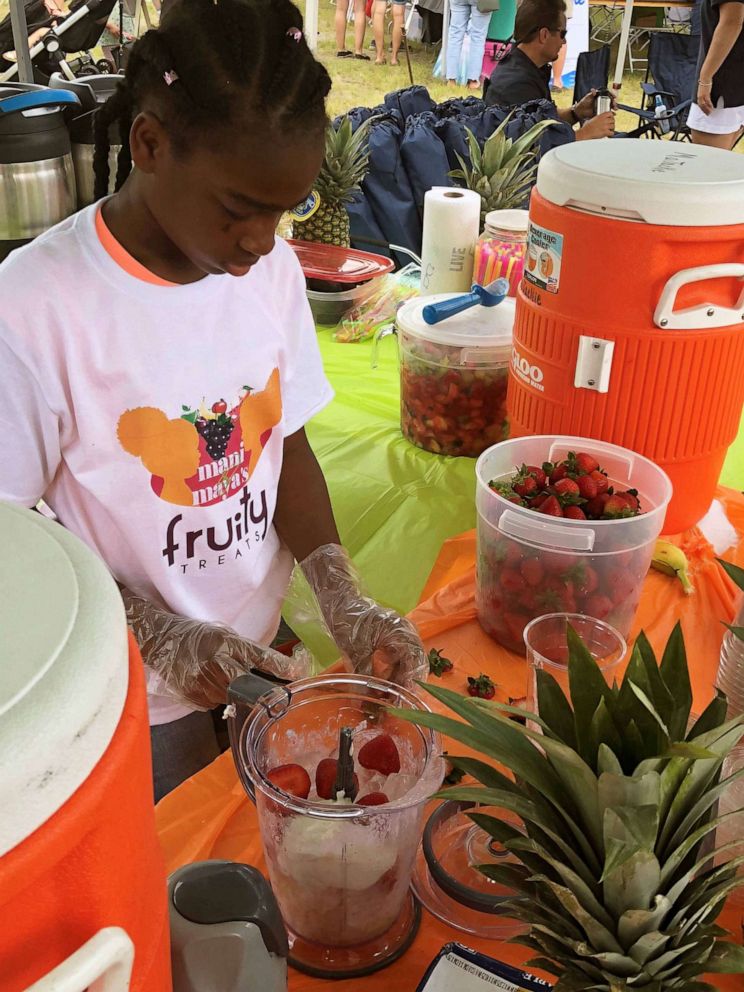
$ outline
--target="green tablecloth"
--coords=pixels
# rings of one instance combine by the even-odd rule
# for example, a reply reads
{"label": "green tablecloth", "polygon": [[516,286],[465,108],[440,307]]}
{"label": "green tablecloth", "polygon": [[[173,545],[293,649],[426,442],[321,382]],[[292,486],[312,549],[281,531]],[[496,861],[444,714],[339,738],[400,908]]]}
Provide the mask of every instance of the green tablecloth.
{"label": "green tablecloth", "polygon": [[[308,435],[325,473],[342,539],[364,576],[371,596],[405,613],[415,606],[444,541],[475,526],[475,460],[466,458],[449,458],[425,453],[404,440],[399,429],[399,385],[396,338],[387,337],[379,344],[377,369],[371,369],[372,343],[340,344],[333,341],[331,330],[319,329],[319,339],[326,372],[336,392],[336,399],[308,427]],[[720,482],[737,489],[744,489],[744,419],[739,435],[729,454]]]}

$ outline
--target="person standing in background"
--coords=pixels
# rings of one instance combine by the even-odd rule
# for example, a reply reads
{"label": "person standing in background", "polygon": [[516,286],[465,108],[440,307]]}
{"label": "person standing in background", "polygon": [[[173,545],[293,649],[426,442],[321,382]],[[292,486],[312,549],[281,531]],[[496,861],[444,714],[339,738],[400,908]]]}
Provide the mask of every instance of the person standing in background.
{"label": "person standing in background", "polygon": [[[562,79],[566,59],[568,46],[566,43],[561,49],[557,57],[552,64],[552,81],[549,87],[555,92],[560,92],[564,89]],[[573,14],[574,0],[566,0],[566,12],[567,30]]]}
{"label": "person standing in background", "polygon": [[366,7],[365,0],[353,0],[354,6],[354,53],[346,48],[346,34],[348,14],[350,0],[336,0],[335,29],[338,58],[354,58],[360,60],[369,61],[370,57],[363,52],[364,40],[366,28]]}
{"label": "person standing in background", "polygon": [[703,0],[701,7],[701,44],[698,64],[696,94],[688,116],[688,125],[692,133],[692,142],[731,150],[744,129],[744,0]]}
{"label": "person standing in background", "polygon": [[481,13],[478,9],[477,0],[450,0],[450,22],[447,43],[446,74],[449,86],[455,86],[458,78],[463,45],[466,33],[469,35],[470,44],[467,62],[468,89],[479,90],[487,33],[492,12]]}
{"label": "person standing in background", "polygon": [[[391,65],[395,66],[399,65],[398,56],[402,42],[406,5],[406,0],[392,0],[392,14],[393,18],[392,29],[391,56]],[[373,23],[376,52],[376,65],[385,64],[384,43],[385,18],[387,7],[387,0],[374,0],[373,15]]]}

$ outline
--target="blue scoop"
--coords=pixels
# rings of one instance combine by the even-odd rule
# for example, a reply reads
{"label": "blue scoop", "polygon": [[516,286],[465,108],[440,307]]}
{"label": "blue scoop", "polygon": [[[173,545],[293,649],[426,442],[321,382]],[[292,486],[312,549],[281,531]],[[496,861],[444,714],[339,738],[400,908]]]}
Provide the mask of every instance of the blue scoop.
{"label": "blue scoop", "polygon": [[500,277],[487,286],[473,285],[470,293],[435,303],[426,305],[422,312],[424,320],[428,325],[434,325],[454,315],[477,305],[491,307],[500,303],[507,295],[509,288],[509,280]]}

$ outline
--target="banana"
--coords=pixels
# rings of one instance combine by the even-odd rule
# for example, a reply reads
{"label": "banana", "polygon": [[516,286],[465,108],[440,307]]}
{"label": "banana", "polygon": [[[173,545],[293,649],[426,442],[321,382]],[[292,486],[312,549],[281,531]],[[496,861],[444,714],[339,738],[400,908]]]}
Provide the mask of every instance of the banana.
{"label": "banana", "polygon": [[659,540],[656,543],[651,563],[653,568],[668,575],[679,578],[685,594],[689,595],[694,592],[694,588],[690,580],[688,571],[689,563],[683,551],[669,541]]}
{"label": "banana", "polygon": [[199,405],[198,411],[200,417],[206,420],[212,420],[216,418],[216,414],[210,410],[207,409],[205,403],[204,398]]}

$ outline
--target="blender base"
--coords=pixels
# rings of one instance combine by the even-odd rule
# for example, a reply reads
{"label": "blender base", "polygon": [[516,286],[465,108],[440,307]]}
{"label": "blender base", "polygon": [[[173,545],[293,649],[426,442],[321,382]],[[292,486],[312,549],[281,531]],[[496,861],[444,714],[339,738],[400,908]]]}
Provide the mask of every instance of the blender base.
{"label": "blender base", "polygon": [[408,949],[417,935],[421,920],[421,906],[410,889],[401,912],[391,927],[382,934],[369,942],[348,947],[335,947],[307,941],[287,929],[290,949],[288,962],[290,966],[301,972],[318,978],[337,979],[366,976],[387,967],[402,956]]}

